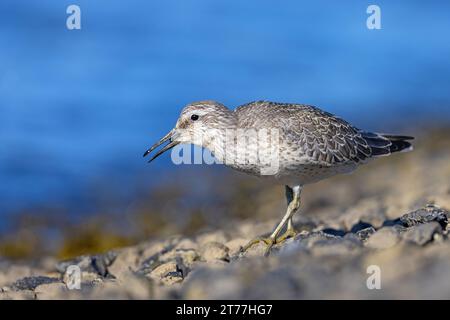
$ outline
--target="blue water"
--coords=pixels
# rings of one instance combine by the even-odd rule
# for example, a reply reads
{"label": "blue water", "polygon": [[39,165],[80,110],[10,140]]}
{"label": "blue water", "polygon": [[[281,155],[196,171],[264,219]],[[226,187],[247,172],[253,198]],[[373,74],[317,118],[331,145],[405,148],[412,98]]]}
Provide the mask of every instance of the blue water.
{"label": "blue water", "polygon": [[[187,102],[213,98],[231,107],[257,99],[315,104],[369,129],[379,129],[390,125],[450,119],[450,1],[375,1],[381,8],[382,30],[366,29],[366,9],[370,1],[287,1],[198,0],[184,1],[42,0],[36,1],[1,0],[0,9],[0,215],[47,202],[70,203],[75,212],[84,210],[92,204],[91,194],[106,186],[132,193],[138,179],[145,185],[164,178],[156,173],[171,166],[167,155],[152,166],[147,166],[141,157],[143,151],[172,127],[180,110]],[[66,30],[66,8],[70,3],[81,6],[82,30]]]}

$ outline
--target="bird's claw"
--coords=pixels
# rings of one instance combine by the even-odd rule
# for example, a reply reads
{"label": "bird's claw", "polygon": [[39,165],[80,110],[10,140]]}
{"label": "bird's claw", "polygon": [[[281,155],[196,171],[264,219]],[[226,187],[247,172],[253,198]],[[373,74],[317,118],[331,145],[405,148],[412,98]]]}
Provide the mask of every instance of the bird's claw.
{"label": "bird's claw", "polygon": [[297,234],[297,233],[294,228],[289,228],[279,237],[277,237],[276,242],[277,243],[281,243],[285,241],[290,238],[294,238]]}
{"label": "bird's claw", "polygon": [[245,252],[254,245],[259,243],[262,242],[266,245],[266,250],[265,248],[264,256],[268,256],[270,253],[270,251],[274,244],[277,242],[275,238],[273,237],[269,237],[265,238],[263,237],[259,237],[249,241],[243,248],[242,246],[241,252],[243,253]]}
{"label": "bird's claw", "polygon": [[289,238],[294,238],[297,234],[297,233],[293,227],[289,227],[281,236],[275,238],[274,236],[264,237],[258,237],[250,241],[243,247],[242,246],[241,252],[243,253],[245,252],[253,246],[261,242],[263,242],[266,246],[265,253],[264,251],[264,256],[268,256],[273,246],[273,245],[284,242],[285,241]]}

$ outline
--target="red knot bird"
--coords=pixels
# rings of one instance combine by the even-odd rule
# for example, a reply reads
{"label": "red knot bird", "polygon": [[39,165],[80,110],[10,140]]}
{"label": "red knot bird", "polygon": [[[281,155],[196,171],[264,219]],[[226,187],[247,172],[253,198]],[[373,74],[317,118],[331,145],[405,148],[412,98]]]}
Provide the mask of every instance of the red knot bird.
{"label": "red knot bird", "polygon": [[165,146],[153,155],[149,162],[179,144],[187,145],[192,144],[203,147],[211,152],[218,161],[232,168],[285,186],[287,203],[287,211],[270,236],[256,238],[243,247],[243,252],[258,242],[266,243],[266,256],[274,244],[279,243],[296,234],[291,219],[300,206],[300,194],[303,186],[342,173],[349,173],[370,160],[382,156],[386,156],[395,152],[412,150],[410,141],[414,137],[370,132],[358,129],[339,117],[311,105],[258,101],[249,103],[232,110],[220,103],[213,101],[201,101],[187,105],[182,111],[175,126],[172,130],[145,152],[145,157],[159,146],[167,142]]}

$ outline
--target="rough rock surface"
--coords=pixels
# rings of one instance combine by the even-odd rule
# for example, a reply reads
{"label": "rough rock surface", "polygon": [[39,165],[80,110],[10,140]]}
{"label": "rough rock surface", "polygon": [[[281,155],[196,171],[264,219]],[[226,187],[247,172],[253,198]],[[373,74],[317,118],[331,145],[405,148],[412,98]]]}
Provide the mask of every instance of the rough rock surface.
{"label": "rough rock surface", "polygon": [[[445,275],[450,266],[450,242],[448,238],[447,220],[450,212],[430,205],[414,211],[400,214],[398,219],[386,222],[377,227],[366,222],[350,230],[337,230],[303,219],[296,227],[301,230],[303,223],[314,227],[309,231],[302,231],[293,238],[275,246],[270,257],[263,258],[264,245],[257,244],[244,254],[239,249],[247,240],[258,235],[248,233],[251,227],[239,229],[247,230],[247,234],[240,234],[232,239],[226,232],[221,231],[204,233],[192,239],[177,237],[162,241],[153,241],[99,255],[85,256],[55,264],[54,268],[46,270],[32,267],[2,264],[0,298],[5,299],[117,299],[161,299],[172,298],[205,299],[222,298],[226,299],[303,298],[450,298],[450,280]],[[378,266],[381,273],[381,289],[368,289],[369,266]],[[69,289],[70,275],[66,273],[68,266],[79,266],[81,284],[79,289]]]}

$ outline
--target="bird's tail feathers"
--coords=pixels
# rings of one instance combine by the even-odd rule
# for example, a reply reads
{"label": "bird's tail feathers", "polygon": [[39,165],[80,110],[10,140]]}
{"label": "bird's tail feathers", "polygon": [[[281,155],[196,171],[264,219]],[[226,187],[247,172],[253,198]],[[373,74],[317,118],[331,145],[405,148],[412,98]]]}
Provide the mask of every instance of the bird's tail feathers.
{"label": "bird's tail feathers", "polygon": [[367,132],[361,132],[363,138],[365,139],[372,150],[372,156],[386,156],[391,154],[395,152],[406,152],[414,150],[412,144],[407,140],[412,140],[415,138],[410,136],[396,135],[386,134]]}

